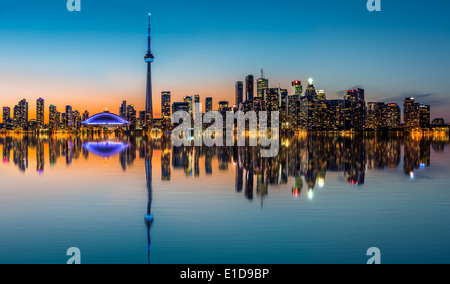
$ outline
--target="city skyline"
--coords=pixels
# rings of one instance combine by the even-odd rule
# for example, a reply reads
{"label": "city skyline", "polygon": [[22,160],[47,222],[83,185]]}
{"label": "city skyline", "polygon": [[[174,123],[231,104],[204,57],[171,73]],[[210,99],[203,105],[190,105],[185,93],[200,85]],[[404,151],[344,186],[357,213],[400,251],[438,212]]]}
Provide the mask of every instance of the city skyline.
{"label": "city skyline", "polygon": [[[425,104],[434,106],[432,117],[442,117],[449,122],[449,100],[447,91],[450,87],[445,77],[449,64],[445,51],[450,45],[448,23],[440,16],[450,4],[444,3],[437,7],[430,7],[428,11],[436,16],[425,21],[414,9],[404,9],[411,3],[385,3],[383,12],[375,15],[367,12],[364,3],[358,4],[346,2],[337,4],[330,1],[287,3],[276,7],[283,15],[295,7],[300,8],[301,17],[285,20],[263,19],[259,16],[273,8],[269,3],[249,10],[243,9],[251,3],[241,4],[242,9],[231,10],[238,15],[246,14],[248,19],[229,24],[227,12],[232,5],[220,12],[215,10],[216,6],[206,7],[199,2],[194,5],[198,10],[189,15],[179,10],[167,9],[166,4],[156,3],[152,7],[135,1],[120,11],[113,6],[105,11],[95,4],[86,3],[84,11],[78,15],[68,14],[46,1],[38,3],[46,11],[24,15],[15,3],[9,3],[3,7],[0,32],[6,40],[0,48],[1,53],[8,55],[0,68],[0,105],[13,106],[18,99],[25,98],[30,101],[30,117],[36,117],[34,99],[41,97],[62,109],[67,103],[82,111],[86,109],[96,114],[107,108],[116,113],[116,104],[124,99],[134,104],[138,111],[144,109],[145,80],[142,53],[145,49],[146,11],[151,11],[153,16],[154,53],[159,57],[153,68],[155,116],[160,117],[160,92],[166,90],[171,90],[173,101],[181,101],[183,97],[199,94],[203,97],[213,97],[215,102],[227,100],[233,102],[235,82],[252,73],[256,78],[260,68],[264,68],[271,83],[268,87],[289,87],[293,80],[305,81],[310,77],[316,78],[318,88],[326,90],[328,98],[341,98],[344,91],[356,87],[364,88],[373,101],[395,102],[401,106],[404,98],[411,96]],[[255,45],[255,38],[275,36],[284,44]],[[31,40],[34,45],[34,57],[23,57],[24,49]],[[358,41],[358,49],[342,44],[353,38]],[[336,29],[330,29],[328,23],[337,22]],[[243,39],[242,47],[233,47],[235,43]],[[319,16],[326,21],[310,21]],[[89,97],[97,99],[84,105]],[[181,9],[186,4],[178,3]],[[33,25],[24,25],[31,20]],[[113,53],[115,60],[109,60]],[[26,77],[27,84],[21,84]],[[439,45],[434,44],[439,38]]]}

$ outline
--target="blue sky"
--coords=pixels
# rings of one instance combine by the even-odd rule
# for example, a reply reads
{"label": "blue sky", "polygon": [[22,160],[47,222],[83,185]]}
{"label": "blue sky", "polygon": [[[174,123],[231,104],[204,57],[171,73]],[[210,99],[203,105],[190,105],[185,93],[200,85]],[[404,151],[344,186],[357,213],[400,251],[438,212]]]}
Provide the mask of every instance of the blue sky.
{"label": "blue sky", "polygon": [[422,103],[432,104],[432,117],[444,117],[450,122],[450,81],[447,77],[450,72],[450,23],[447,19],[450,9],[449,1],[382,1],[382,12],[371,13],[366,10],[366,0],[262,1],[115,1],[81,0],[82,12],[67,12],[65,0],[26,1],[3,1],[0,6],[0,104],[11,106],[23,97],[34,103],[38,97],[44,97],[47,104],[55,104],[61,109],[68,103],[82,111],[87,107],[92,113],[106,107],[116,112],[122,98],[142,109],[144,105],[146,68],[143,59],[146,49],[147,13],[152,12],[153,52],[156,58],[153,68],[154,104],[160,105],[159,92],[166,90],[172,91],[175,101],[187,95],[213,96],[216,102],[223,99],[233,101],[235,80],[243,80],[248,73],[258,76],[263,67],[271,85],[289,88],[291,80],[314,77],[316,88],[326,90],[328,98],[340,98],[344,90],[357,86],[365,87],[368,101],[402,102],[403,97],[414,96]]}

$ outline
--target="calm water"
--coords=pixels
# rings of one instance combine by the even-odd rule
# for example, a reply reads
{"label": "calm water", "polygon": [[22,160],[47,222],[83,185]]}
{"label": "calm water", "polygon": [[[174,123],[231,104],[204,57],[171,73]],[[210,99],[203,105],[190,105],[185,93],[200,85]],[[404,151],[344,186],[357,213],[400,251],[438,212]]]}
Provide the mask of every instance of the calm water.
{"label": "calm water", "polygon": [[279,157],[271,159],[261,159],[257,148],[172,148],[170,140],[163,138],[152,139],[111,134],[95,136],[17,136],[0,135],[0,150],[2,154],[0,177],[0,263],[66,263],[68,247],[80,247],[83,263],[363,263],[368,259],[366,252],[369,247],[381,248],[383,263],[450,263],[450,153],[448,136],[398,138],[329,136],[321,135],[299,136],[283,139]]}

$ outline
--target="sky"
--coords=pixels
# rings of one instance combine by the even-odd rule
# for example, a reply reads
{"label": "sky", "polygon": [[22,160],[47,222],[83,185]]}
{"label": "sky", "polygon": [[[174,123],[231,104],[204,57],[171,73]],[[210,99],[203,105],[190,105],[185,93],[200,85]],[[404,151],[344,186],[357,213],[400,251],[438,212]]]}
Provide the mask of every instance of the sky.
{"label": "sky", "polygon": [[180,101],[185,96],[200,94],[202,103],[207,96],[213,97],[215,108],[220,100],[228,100],[234,104],[234,83],[251,73],[258,78],[262,67],[271,87],[291,88],[290,82],[297,79],[306,84],[308,77],[314,78],[315,89],[324,89],[329,99],[341,98],[346,89],[360,86],[366,90],[366,101],[402,102],[406,96],[414,96],[418,102],[431,105],[432,118],[441,117],[450,122],[450,54],[450,40],[449,1],[381,0],[382,12],[370,12],[366,8],[367,0],[339,0],[223,1],[175,0],[171,1],[135,0],[119,1],[81,0],[82,12],[69,12],[66,8],[66,0],[26,0],[22,1],[1,1],[0,6],[0,106],[12,107],[25,97],[30,103],[30,119],[35,118],[36,98],[45,98],[46,122],[49,104],[56,105],[62,113],[67,104],[82,112],[87,109],[92,115],[107,109],[116,114],[123,99],[140,111],[144,109],[146,70],[144,59],[147,37],[148,13],[152,12],[152,49],[156,61],[152,64],[154,117],[160,116],[160,91],[172,91],[172,101]]}

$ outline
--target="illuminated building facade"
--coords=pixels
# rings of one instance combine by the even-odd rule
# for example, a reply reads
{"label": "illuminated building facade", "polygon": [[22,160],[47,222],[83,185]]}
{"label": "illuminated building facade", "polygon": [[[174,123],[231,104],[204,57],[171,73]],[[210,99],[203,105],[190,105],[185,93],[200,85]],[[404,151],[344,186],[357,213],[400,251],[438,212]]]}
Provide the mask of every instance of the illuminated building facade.
{"label": "illuminated building facade", "polygon": [[303,89],[302,82],[298,80],[292,82],[293,94],[293,95],[297,97],[297,100],[300,100],[303,94]]}
{"label": "illuminated building facade", "polygon": [[206,113],[212,111],[213,109],[213,98],[211,97],[207,97],[205,103],[206,101],[205,105],[206,103],[205,109]]}
{"label": "illuminated building facade", "polygon": [[395,103],[391,103],[386,105],[387,111],[387,124],[386,126],[390,128],[400,128],[401,126],[401,111],[399,106]]}
{"label": "illuminated building facade", "polygon": [[431,124],[430,107],[429,105],[420,105],[419,108],[419,112],[420,126],[422,129],[426,129],[430,128]]}
{"label": "illuminated building facade", "polygon": [[60,121],[57,120],[58,115],[57,107],[53,105],[50,105],[49,110],[49,129],[54,131],[58,130],[60,125]]}
{"label": "illuminated building facade", "polygon": [[170,129],[171,121],[171,93],[168,91],[163,91],[161,95],[161,114],[162,120],[161,125],[162,123],[162,128],[166,130]]}
{"label": "illuminated building facade", "polygon": [[404,104],[404,120],[405,128],[408,129],[416,129],[420,127],[420,104],[416,103],[415,102],[414,98],[409,97],[405,99]]}
{"label": "illuminated building facade", "polygon": [[248,75],[246,78],[246,100],[249,101],[253,102],[254,100],[254,76],[252,75]]}
{"label": "illuminated building facade", "polygon": [[236,98],[235,103],[236,101],[236,106],[239,106],[244,100],[244,92],[243,87],[244,89],[243,82],[241,81],[237,81],[235,85],[235,96]]}
{"label": "illuminated building facade", "polygon": [[44,128],[44,99],[40,98],[36,101],[36,117],[37,129],[39,129],[39,130]]}

